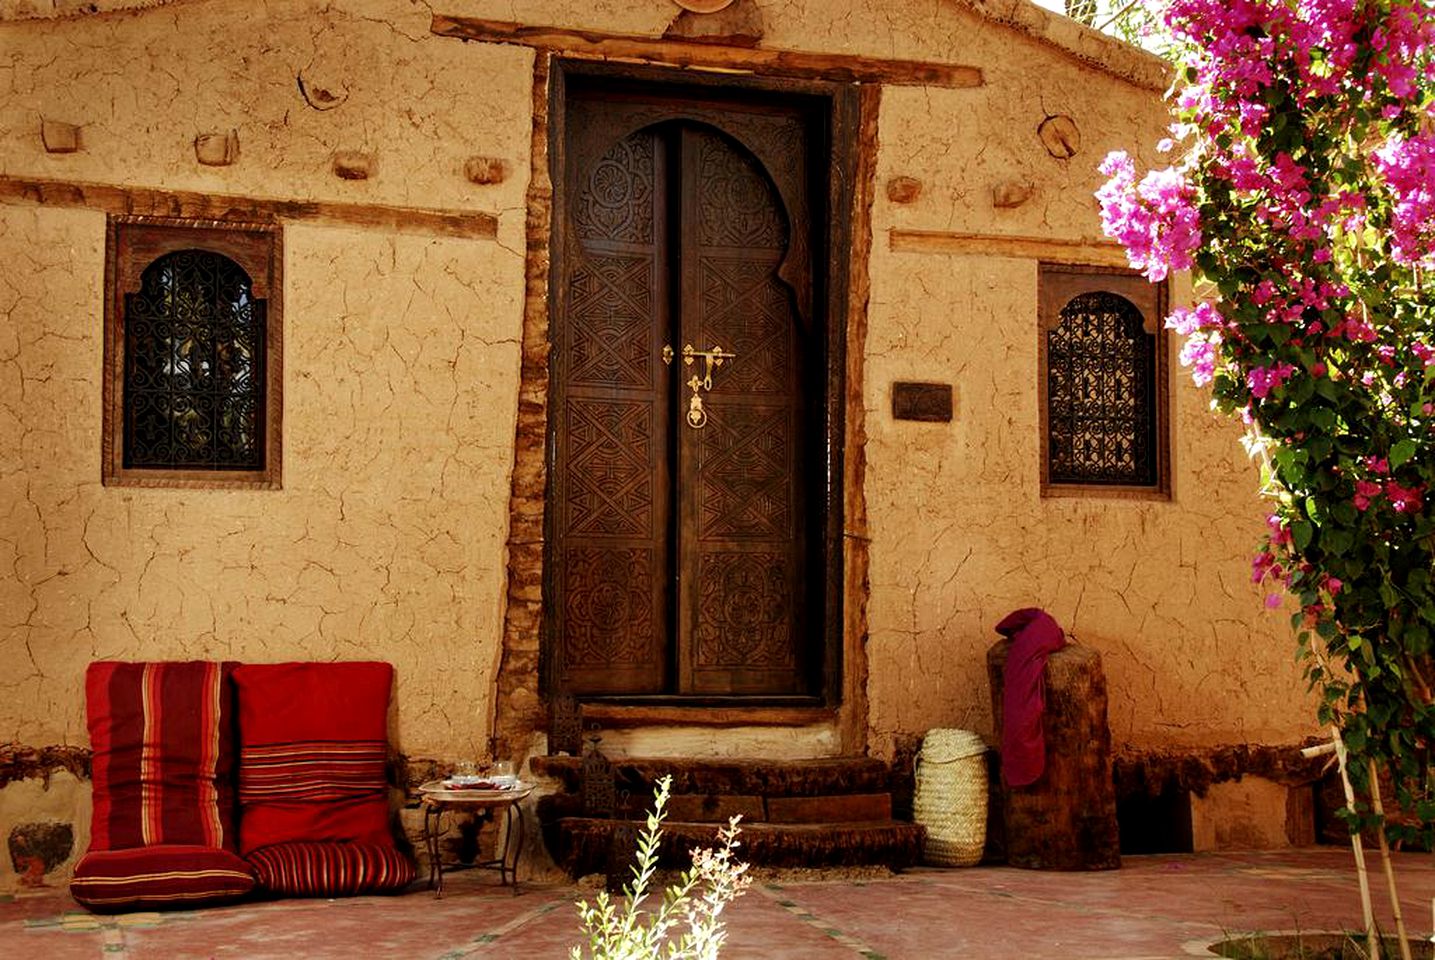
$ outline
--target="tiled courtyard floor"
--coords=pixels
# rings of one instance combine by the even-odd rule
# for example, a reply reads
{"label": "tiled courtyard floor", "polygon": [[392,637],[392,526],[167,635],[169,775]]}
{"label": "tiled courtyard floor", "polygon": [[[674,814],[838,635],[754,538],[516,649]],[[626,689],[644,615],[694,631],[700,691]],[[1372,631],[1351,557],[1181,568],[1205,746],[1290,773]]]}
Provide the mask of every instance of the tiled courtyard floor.
{"label": "tiled courtyard floor", "polygon": [[[928,960],[932,958],[1078,958],[1120,960],[1206,956],[1205,944],[1242,932],[1306,932],[1358,927],[1359,901],[1349,850],[1315,848],[1275,853],[1128,857],[1120,871],[1082,874],[1048,873],[988,867],[959,870],[917,869],[888,879],[760,882],[732,907],[727,960]],[[581,893],[572,886],[525,884],[518,896],[496,885],[496,876],[467,873],[453,876],[443,899],[421,889],[396,897],[270,902],[207,910],[97,918],[79,911],[61,889],[0,899],[0,958],[7,960],[176,960],[205,957],[357,960],[372,957],[454,960],[489,957],[560,960],[579,936],[573,901]],[[1411,854],[1398,857],[1401,892],[1411,936],[1430,937],[1435,886],[1435,857]],[[1383,882],[1375,874],[1377,911],[1388,918]]]}

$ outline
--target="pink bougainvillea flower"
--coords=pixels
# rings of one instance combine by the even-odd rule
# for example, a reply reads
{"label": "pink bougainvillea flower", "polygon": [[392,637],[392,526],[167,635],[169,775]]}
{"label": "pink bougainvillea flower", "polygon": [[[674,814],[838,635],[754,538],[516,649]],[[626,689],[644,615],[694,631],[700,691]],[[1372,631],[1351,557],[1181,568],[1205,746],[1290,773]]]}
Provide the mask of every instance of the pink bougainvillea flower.
{"label": "pink bougainvillea flower", "polygon": [[1381,484],[1365,480],[1357,480],[1355,484],[1356,492],[1352,501],[1357,510],[1364,511],[1368,509],[1373,499],[1381,494],[1382,489]]}
{"label": "pink bougainvillea flower", "polygon": [[1224,325],[1224,321],[1217,309],[1212,303],[1203,301],[1193,309],[1178,308],[1165,320],[1165,327],[1174,331],[1183,336],[1190,336],[1201,330],[1220,330]]}
{"label": "pink bougainvillea flower", "polygon": [[1398,262],[1413,263],[1435,259],[1435,132],[1427,132],[1408,137],[1398,132],[1391,135],[1375,153],[1375,162],[1395,201],[1392,212],[1391,227],[1392,238],[1391,253]]}
{"label": "pink bougainvillea flower", "polygon": [[1261,552],[1255,556],[1252,562],[1252,568],[1251,579],[1253,583],[1261,583],[1274,565],[1275,559],[1273,555],[1268,552]]}
{"label": "pink bougainvillea flower", "polygon": [[1180,353],[1180,362],[1185,366],[1192,367],[1192,380],[1198,386],[1204,386],[1213,380],[1217,358],[1217,348],[1221,341],[1221,333],[1199,333],[1194,334],[1184,343]]}
{"label": "pink bougainvillea flower", "polygon": [[1291,534],[1283,519],[1275,514],[1267,516],[1268,537],[1270,545],[1274,547],[1286,546],[1291,543]]}
{"label": "pink bougainvillea flower", "polygon": [[1281,386],[1295,371],[1294,366],[1288,363],[1278,362],[1269,367],[1254,367],[1247,375],[1247,383],[1253,395],[1257,398],[1265,398],[1272,390]]}
{"label": "pink bougainvillea flower", "polygon": [[[1098,193],[1103,230],[1126,247],[1128,261],[1153,281],[1189,267],[1206,303],[1171,312],[1165,326],[1184,339],[1180,353],[1198,386],[1213,383],[1212,407],[1245,423],[1253,445],[1269,455],[1263,491],[1277,498],[1250,573],[1268,608],[1281,607],[1288,591],[1307,630],[1339,630],[1369,641],[1357,655],[1387,667],[1404,653],[1396,622],[1435,628],[1435,603],[1418,587],[1394,599],[1378,586],[1392,568],[1435,569],[1435,544],[1425,535],[1434,517],[1435,459],[1422,455],[1435,434],[1435,312],[1435,0],[1157,0],[1178,61],[1170,140],[1161,144],[1163,169],[1148,171],[1117,152],[1101,168],[1108,180]],[[1365,665],[1331,645],[1344,663],[1315,671],[1335,709],[1389,695],[1365,680]],[[1365,711],[1372,742],[1395,726],[1416,727],[1425,741],[1435,740],[1435,710],[1414,714],[1400,705],[1388,724]],[[1392,563],[1345,564],[1373,544]],[[1435,775],[1426,774],[1420,797],[1435,789]]]}
{"label": "pink bougainvillea flower", "polygon": [[1172,167],[1149,171],[1139,183],[1135,179],[1134,163],[1125,151],[1114,151],[1107,156],[1098,169],[1110,179],[1095,193],[1100,204],[1103,231],[1125,246],[1129,262],[1155,283],[1165,278],[1171,270],[1186,270],[1192,265],[1194,252],[1201,244],[1199,213],[1195,205],[1195,193],[1184,172]]}
{"label": "pink bougainvillea flower", "polygon": [[1418,511],[1423,504],[1420,486],[1405,487],[1392,480],[1385,483],[1385,493],[1395,511],[1401,513]]}

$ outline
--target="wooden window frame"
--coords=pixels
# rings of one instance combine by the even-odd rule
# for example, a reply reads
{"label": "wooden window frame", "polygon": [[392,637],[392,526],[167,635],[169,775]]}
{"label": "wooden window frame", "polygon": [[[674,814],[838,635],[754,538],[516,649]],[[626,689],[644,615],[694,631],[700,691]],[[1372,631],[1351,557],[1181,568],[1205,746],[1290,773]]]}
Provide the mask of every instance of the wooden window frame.
{"label": "wooden window frame", "polygon": [[[1168,310],[1168,288],[1166,283],[1153,284],[1133,270],[1102,266],[1044,263],[1039,263],[1037,340],[1038,344],[1038,399],[1040,422],[1040,488],[1042,497],[1107,498],[1168,501],[1172,499],[1168,342],[1163,322]],[[1142,314],[1146,331],[1155,335],[1155,398],[1157,483],[1149,485],[1052,483],[1050,479],[1050,460],[1047,333],[1058,323],[1062,309],[1075,297],[1093,292],[1111,293],[1129,300]]]}
{"label": "wooden window frame", "polygon": [[[105,294],[102,456],[102,483],[107,486],[163,487],[205,489],[280,489],[282,473],[283,340],[282,335],[282,231],[278,224],[118,215],[109,216],[107,228]],[[165,254],[188,249],[201,249],[225,256],[240,266],[251,278],[253,297],[265,301],[264,438],[264,468],[257,470],[229,470],[198,468],[133,468],[124,466],[124,296],[139,290],[142,273]]]}

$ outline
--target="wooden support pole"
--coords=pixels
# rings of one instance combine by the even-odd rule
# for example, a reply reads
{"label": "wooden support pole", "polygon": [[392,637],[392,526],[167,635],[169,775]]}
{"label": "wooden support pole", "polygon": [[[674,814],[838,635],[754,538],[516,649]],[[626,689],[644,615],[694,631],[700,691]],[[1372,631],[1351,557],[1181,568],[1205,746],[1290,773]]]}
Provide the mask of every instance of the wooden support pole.
{"label": "wooden support pole", "polygon": [[954,88],[974,88],[984,85],[982,70],[973,66],[933,62],[874,58],[857,55],[802,52],[613,33],[435,14],[430,25],[434,35],[484,42],[522,45],[561,54],[729,72],[881,84]]}
{"label": "wooden support pole", "polygon": [[[1367,933],[1367,944],[1369,960],[1380,960],[1380,943],[1374,919],[1368,875],[1364,859],[1362,838],[1359,831],[1355,829],[1350,836],[1355,859],[1364,922]],[[1348,774],[1347,763],[1347,753],[1338,728],[1332,727],[1332,736],[1348,811],[1355,814],[1355,794]]]}
{"label": "wooden support pole", "polygon": [[1382,822],[1377,834],[1378,844],[1395,922],[1402,960],[1413,960],[1405,926],[1388,842],[1384,829],[1384,810],[1381,796],[1376,763],[1372,759],[1369,764],[1370,787],[1373,809]]}

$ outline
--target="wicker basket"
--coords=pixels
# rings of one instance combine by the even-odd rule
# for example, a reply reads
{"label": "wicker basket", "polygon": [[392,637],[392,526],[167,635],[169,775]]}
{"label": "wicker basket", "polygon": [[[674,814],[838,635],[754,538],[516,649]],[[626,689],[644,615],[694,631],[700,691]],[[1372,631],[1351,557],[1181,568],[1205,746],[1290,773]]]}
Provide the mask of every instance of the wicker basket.
{"label": "wicker basket", "polygon": [[933,729],[927,733],[916,761],[916,787],[913,810],[915,821],[926,828],[924,861],[941,866],[972,866],[981,860],[984,848],[988,802],[988,785],[985,755],[987,748],[980,736],[970,731],[951,729]]}

